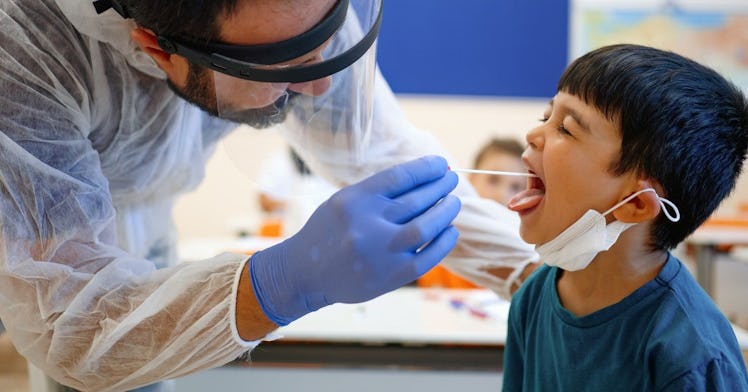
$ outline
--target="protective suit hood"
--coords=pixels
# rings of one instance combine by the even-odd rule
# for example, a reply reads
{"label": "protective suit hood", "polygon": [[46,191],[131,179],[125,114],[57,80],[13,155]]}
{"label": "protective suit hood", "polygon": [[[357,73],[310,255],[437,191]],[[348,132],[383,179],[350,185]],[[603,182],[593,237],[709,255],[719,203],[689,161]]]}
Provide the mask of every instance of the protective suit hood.
{"label": "protective suit hood", "polygon": [[132,19],[124,19],[113,10],[109,10],[99,15],[96,12],[91,0],[55,0],[62,12],[71,23],[80,33],[97,41],[110,45],[123,55],[129,64],[140,71],[156,78],[165,79],[165,74],[156,64],[151,57],[141,50],[137,44],[130,38],[130,31],[137,26]]}

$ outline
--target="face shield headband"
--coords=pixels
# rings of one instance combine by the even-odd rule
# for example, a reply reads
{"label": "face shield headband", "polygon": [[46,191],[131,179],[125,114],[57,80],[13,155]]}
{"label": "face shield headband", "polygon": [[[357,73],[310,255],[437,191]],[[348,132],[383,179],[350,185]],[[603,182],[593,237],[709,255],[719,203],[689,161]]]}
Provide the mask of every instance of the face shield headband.
{"label": "face shield headband", "polygon": [[[325,44],[337,33],[346,21],[350,0],[339,0],[327,16],[311,29],[297,36],[284,41],[269,44],[251,45],[236,45],[220,43],[198,43],[182,38],[159,35],[157,40],[162,49],[171,54],[177,54],[196,64],[233,77],[259,82],[280,83],[302,83],[327,77],[347,68],[361,58],[375,43],[380,30],[383,12],[381,3],[375,20],[366,34],[360,41],[333,57],[312,64],[277,66],[272,65],[293,60],[313,51]],[[117,0],[96,0],[93,4],[98,14],[112,8],[125,18],[130,18],[129,11]]]}

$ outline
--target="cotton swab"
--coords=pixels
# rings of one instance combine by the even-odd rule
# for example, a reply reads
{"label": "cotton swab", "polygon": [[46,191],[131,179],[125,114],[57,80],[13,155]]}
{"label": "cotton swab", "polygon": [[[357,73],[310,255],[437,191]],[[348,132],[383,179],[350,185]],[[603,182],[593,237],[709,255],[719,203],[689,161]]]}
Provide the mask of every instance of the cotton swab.
{"label": "cotton swab", "polygon": [[449,169],[452,171],[462,173],[486,174],[493,175],[513,176],[532,177],[537,177],[537,175],[530,173],[518,172],[496,171],[487,170],[467,169]]}

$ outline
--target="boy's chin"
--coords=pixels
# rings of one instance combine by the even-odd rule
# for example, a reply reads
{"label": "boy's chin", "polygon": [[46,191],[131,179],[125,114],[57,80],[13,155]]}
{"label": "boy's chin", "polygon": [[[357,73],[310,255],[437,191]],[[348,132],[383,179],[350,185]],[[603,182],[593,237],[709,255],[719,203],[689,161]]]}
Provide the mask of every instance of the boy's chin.
{"label": "boy's chin", "polygon": [[523,241],[529,244],[537,246],[542,245],[542,241],[536,233],[533,233],[531,229],[527,227],[527,226],[523,221],[520,226],[519,234]]}

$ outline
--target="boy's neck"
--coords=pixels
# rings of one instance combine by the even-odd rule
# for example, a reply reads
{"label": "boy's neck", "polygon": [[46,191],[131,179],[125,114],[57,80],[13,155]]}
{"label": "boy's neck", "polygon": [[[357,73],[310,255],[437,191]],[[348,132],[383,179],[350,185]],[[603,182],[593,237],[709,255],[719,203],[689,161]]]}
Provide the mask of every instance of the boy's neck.
{"label": "boy's neck", "polygon": [[643,238],[648,238],[648,225],[635,225],[622,234],[614,246],[608,251],[598,254],[588,267],[579,271],[562,271],[556,285],[559,298],[563,307],[578,317],[585,316],[618,302],[625,298],[639,288],[656,277],[667,260],[667,251],[652,251],[648,249]]}

